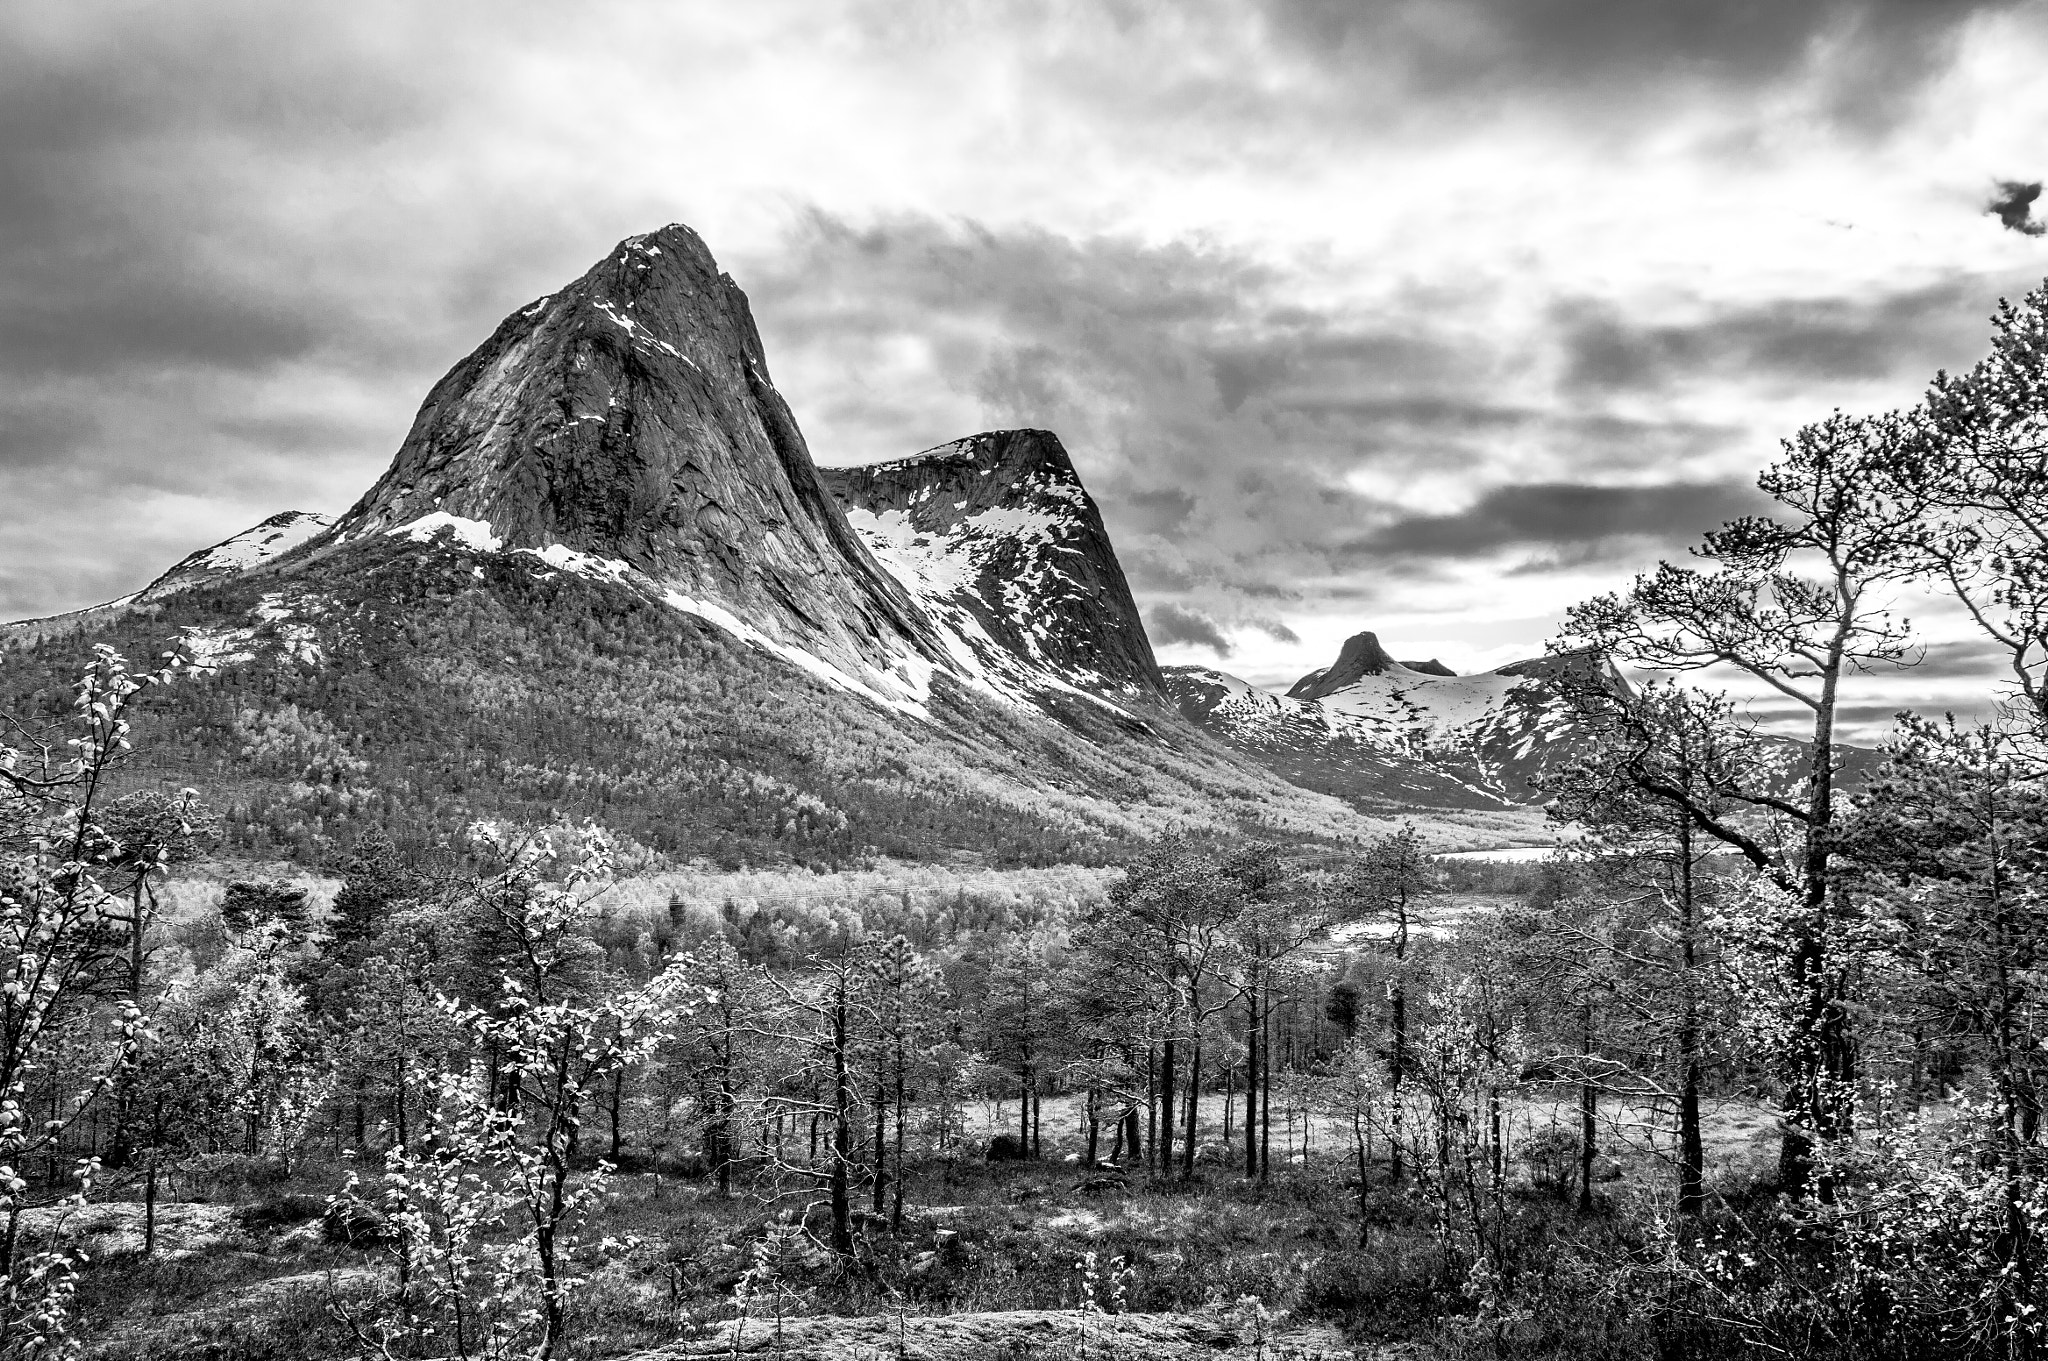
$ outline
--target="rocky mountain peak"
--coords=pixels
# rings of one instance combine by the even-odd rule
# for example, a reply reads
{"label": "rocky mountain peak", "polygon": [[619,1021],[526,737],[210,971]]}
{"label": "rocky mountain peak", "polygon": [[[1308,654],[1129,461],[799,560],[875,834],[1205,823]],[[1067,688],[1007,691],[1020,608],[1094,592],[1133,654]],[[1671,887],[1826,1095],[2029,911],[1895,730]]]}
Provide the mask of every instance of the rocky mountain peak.
{"label": "rocky mountain peak", "polygon": [[737,617],[775,642],[870,673],[901,667],[906,653],[937,654],[928,625],[897,582],[878,569],[825,493],[791,412],[772,384],[749,302],[694,231],[679,224],[623,241],[576,281],[510,314],[487,341],[447,374],[428,396],[388,471],[336,524],[324,547],[408,528],[453,527],[470,540],[515,549],[580,554],[631,568],[685,603]]}
{"label": "rocky mountain peak", "polygon": [[1067,684],[1093,692],[1122,691],[1162,697],[1165,685],[1101,517],[1056,434],[1028,429],[980,433],[901,460],[863,467],[824,470],[823,480],[871,551],[969,650],[993,665],[998,649]]}
{"label": "rocky mountain peak", "polygon": [[1344,642],[1337,660],[1332,666],[1314,671],[1303,677],[1287,692],[1287,697],[1302,700],[1319,699],[1356,683],[1365,676],[1384,674],[1404,667],[1383,648],[1374,631],[1356,633]]}

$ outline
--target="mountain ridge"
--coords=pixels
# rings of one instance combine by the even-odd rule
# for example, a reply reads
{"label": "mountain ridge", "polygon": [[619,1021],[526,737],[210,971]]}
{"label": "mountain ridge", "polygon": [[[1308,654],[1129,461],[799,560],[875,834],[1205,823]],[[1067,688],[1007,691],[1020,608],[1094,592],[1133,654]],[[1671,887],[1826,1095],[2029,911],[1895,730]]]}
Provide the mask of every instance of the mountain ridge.
{"label": "mountain ridge", "polygon": [[[476,821],[599,822],[660,858],[838,863],[868,855],[1098,861],[1168,831],[1350,842],[1385,829],[1384,807],[1304,788],[1187,722],[1171,702],[1100,518],[1056,436],[1040,431],[988,432],[868,471],[820,475],[768,370],[744,295],[685,227],[623,241],[580,279],[516,311],[433,387],[385,473],[331,527],[287,516],[303,538],[195,562],[180,588],[46,627],[8,629],[0,708],[49,717],[63,710],[66,680],[94,641],[156,656],[170,639],[194,661],[186,680],[152,690],[159,746],[137,777],[199,787],[224,800],[235,846],[315,861],[372,826],[449,845]],[[829,483],[878,526],[892,516],[957,568],[943,591],[891,559],[895,539],[856,531]],[[1454,845],[1528,836],[1522,820],[1469,809],[1438,821]]]}

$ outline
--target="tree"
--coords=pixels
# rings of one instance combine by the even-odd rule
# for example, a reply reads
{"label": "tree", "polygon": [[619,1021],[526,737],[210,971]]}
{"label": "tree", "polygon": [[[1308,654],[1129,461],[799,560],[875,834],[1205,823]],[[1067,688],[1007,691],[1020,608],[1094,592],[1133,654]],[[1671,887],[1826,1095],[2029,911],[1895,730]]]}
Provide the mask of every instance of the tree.
{"label": "tree", "polygon": [[[126,911],[105,913],[126,934],[126,999],[139,1013],[146,1007],[149,954],[148,937],[159,915],[157,885],[172,865],[192,860],[218,842],[217,820],[193,789],[173,794],[152,790],[125,795],[109,804],[100,827],[106,838],[97,855],[114,875],[127,875]],[[127,1166],[132,1138],[132,1102],[129,1092],[137,1071],[131,1063],[116,1078],[114,1088],[114,1133],[103,1159],[109,1167]]]}
{"label": "tree", "polygon": [[857,1126],[864,1103],[860,1091],[860,1054],[874,1031],[873,1001],[863,986],[862,963],[847,940],[832,957],[815,957],[803,975],[789,978],[766,975],[776,1003],[751,1024],[754,1035],[789,1057],[791,1070],[768,1102],[777,1119],[810,1120],[813,1130],[825,1124],[824,1166],[818,1166],[818,1142],[813,1137],[810,1157],[801,1165],[788,1160],[778,1140],[770,1154],[773,1170],[796,1178],[805,1189],[826,1188],[831,1214],[831,1251],[843,1260],[854,1256],[852,1193],[859,1164],[856,1153]]}
{"label": "tree", "polygon": [[1345,919],[1384,925],[1389,929],[1387,948],[1392,957],[1394,971],[1387,984],[1389,1048],[1387,1054],[1391,1176],[1401,1181],[1406,1167],[1402,1131],[1403,1084],[1410,1070],[1409,981],[1406,972],[1415,932],[1426,923],[1425,905],[1438,892],[1440,876],[1427,854],[1412,822],[1392,835],[1372,843],[1343,876],[1339,887],[1340,913]]}
{"label": "tree", "polygon": [[[507,945],[499,995],[489,1007],[442,995],[437,1003],[467,1040],[467,1053],[495,1055],[496,1073],[469,1061],[438,1074],[429,1128],[417,1151],[395,1148],[387,1158],[383,1199],[399,1232],[401,1289],[395,1312],[365,1320],[342,1314],[366,1345],[379,1346],[420,1329],[447,1320],[460,1356],[499,1354],[513,1338],[530,1336],[536,1359],[548,1361],[563,1347],[567,1300],[577,1284],[581,1228],[603,1195],[611,1166],[578,1177],[571,1164],[586,1116],[616,1071],[643,1060],[659,1039],[659,1023],[690,1008],[685,970],[672,964],[642,988],[593,995],[586,891],[609,877],[609,848],[594,831],[584,834],[567,863],[541,839],[515,839],[480,827],[477,839],[505,868],[479,887],[479,899],[500,924]],[[510,1242],[496,1242],[483,1230],[493,1224],[512,1231]]]}
{"label": "tree", "polygon": [[1215,862],[1179,838],[1167,838],[1132,864],[1109,892],[1106,904],[1081,928],[1078,944],[1146,982],[1161,1054],[1156,1083],[1158,1117],[1155,1166],[1160,1176],[1170,1175],[1174,1164],[1177,1069],[1182,1042],[1189,1044],[1189,1079],[1181,1169],[1183,1180],[1192,1177],[1204,1024],[1224,1003],[1212,992],[1241,903],[1238,884]]}
{"label": "tree", "polygon": [[1785,1118],[1780,1177],[1790,1187],[1806,1185],[1814,1142],[1846,1137],[1853,1125],[1854,1043],[1842,988],[1843,964],[1829,949],[1852,905],[1837,891],[1833,863],[1838,819],[1836,728],[1846,682],[1863,670],[1899,663],[1909,655],[1907,627],[1892,611],[1892,597],[1916,571],[1909,547],[1924,508],[1890,473],[1912,433],[1899,417],[1861,418],[1836,414],[1787,440],[1782,459],[1758,478],[1784,518],[1740,518],[1709,534],[1696,553],[1714,566],[1708,571],[1664,563],[1623,591],[1574,606],[1555,649],[1672,673],[1729,667],[1798,705],[1810,718],[1802,778],[1715,790],[1717,796],[1775,816],[1792,834],[1777,843],[1736,818],[1667,787],[1664,791],[1697,830],[1738,851],[1795,906],[1782,919],[1781,963],[1790,1001],[1782,1060]]}
{"label": "tree", "polygon": [[753,1022],[774,996],[762,970],[744,963],[729,940],[720,935],[678,960],[695,1004],[676,1020],[658,1056],[673,1085],[693,1089],[702,1132],[704,1156],[722,1195],[731,1195],[733,1170],[740,1157],[738,1124],[741,1096],[755,1078],[751,1073]]}
{"label": "tree", "polygon": [[76,1085],[85,1094],[49,1122],[29,1119],[29,1082],[45,1067],[60,1036],[93,1002],[110,972],[108,941],[118,939],[122,884],[109,885],[107,848],[114,842],[99,822],[109,802],[111,776],[131,750],[129,714],[139,694],[174,677],[176,662],[139,677],[113,648],[100,645],[75,686],[68,736],[60,739],[33,732],[17,720],[0,748],[0,1221],[0,1355],[30,1355],[57,1349],[68,1333],[71,1260],[58,1243],[32,1244],[24,1238],[22,1212],[27,1205],[29,1160],[55,1149],[67,1126],[132,1058],[142,1030],[140,1011],[125,998],[115,1007],[115,1041],[105,1060]]}
{"label": "tree", "polygon": [[1993,1155],[2005,1219],[1994,1249],[2012,1290],[2009,1312],[2030,1313],[2041,1270],[2037,1240],[2043,1170],[2043,1110],[2048,1098],[2048,1062],[2039,1039],[2048,1029],[2048,792],[2017,736],[1987,726],[1971,729],[1917,719],[1909,727],[1845,831],[1844,848],[1890,928],[1882,933],[1901,974],[1885,998],[1890,1022],[1964,1050],[1987,1078],[1990,1094],[1983,1131]]}
{"label": "tree", "polygon": [[1902,497],[1916,497],[1927,507],[1910,538],[1924,568],[1942,582],[1967,611],[1981,633],[2006,653],[2009,675],[2029,727],[2039,736],[2048,736],[2048,283],[2014,303],[1999,301],[1990,353],[1965,374],[1937,374],[1909,432],[1886,469]]}
{"label": "tree", "polygon": [[[1630,1046],[1642,1055],[1670,1054],[1665,1074],[1638,1064],[1636,1078],[1673,1097],[1677,1129],[1677,1204],[1681,1223],[1696,1219],[1704,1207],[1704,1147],[1700,1107],[1708,1040],[1707,997],[1711,950],[1705,919],[1721,875],[1712,866],[1725,839],[1701,831],[1702,820],[1730,828],[1743,826],[1744,794],[1767,786],[1776,762],[1751,723],[1736,720],[1730,700],[1674,684],[1654,684],[1633,692],[1605,687],[1578,700],[1589,717],[1587,751],[1544,782],[1552,818],[1584,830],[1577,857],[1587,862],[1582,879],[1599,884],[1598,930],[1587,921],[1585,899],[1556,903],[1540,930],[1626,998],[1624,1009],[1644,1038]],[[1589,1200],[1590,1114],[1596,1091],[1590,1072],[1585,1083],[1586,1134],[1582,1136],[1582,1200]]]}
{"label": "tree", "polygon": [[[888,1218],[893,1231],[901,1231],[905,1197],[905,1146],[912,1090],[932,1066],[928,1045],[939,1030],[939,1016],[947,997],[942,977],[901,935],[868,943],[861,950],[874,1024],[870,1061],[874,1077],[873,1212],[883,1213],[885,1190],[894,1189]],[[894,1144],[888,1138],[887,1113],[894,1109]]]}

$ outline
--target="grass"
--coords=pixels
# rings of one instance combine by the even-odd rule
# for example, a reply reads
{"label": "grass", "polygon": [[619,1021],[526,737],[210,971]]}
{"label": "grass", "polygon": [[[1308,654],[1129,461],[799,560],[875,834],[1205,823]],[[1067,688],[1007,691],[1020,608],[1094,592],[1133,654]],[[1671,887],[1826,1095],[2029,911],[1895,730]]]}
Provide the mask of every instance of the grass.
{"label": "grass", "polygon": [[[1440,1254],[1421,1206],[1377,1169],[1367,1189],[1363,1246],[1356,1172],[1347,1141],[1326,1124],[1275,1131],[1271,1180],[1246,1180],[1234,1161],[1200,1163],[1193,1184],[1151,1182],[1138,1170],[1120,1185],[1079,1165],[1078,1102],[1046,1101],[1041,1119],[1047,1157],[1038,1161],[932,1160],[910,1170],[902,1234],[864,1223],[855,1265],[839,1264],[815,1245],[828,1237],[821,1205],[741,1193],[722,1198],[711,1183],[663,1174],[621,1174],[595,1232],[615,1245],[572,1300],[572,1356],[601,1359],[717,1332],[737,1315],[736,1290],[765,1242],[777,1271],[773,1284],[754,1283],[748,1328],[773,1327],[773,1316],[904,1316],[1111,1307],[1155,1315],[1226,1311],[1249,1297],[1289,1326],[1323,1325],[1361,1348],[1405,1347],[1413,1357],[1629,1355],[1642,1339],[1617,1333],[1571,1300],[1585,1282],[1540,1283],[1559,1306],[1510,1337],[1469,1332],[1470,1302],[1440,1276]],[[104,1207],[108,1243],[128,1243],[85,1268],[78,1299],[88,1359],[279,1361],[354,1355],[351,1337],[328,1313],[330,1296],[367,1300],[392,1288],[390,1253],[328,1243],[311,1217],[344,1177],[340,1166],[312,1163],[288,1179],[238,1179],[181,1187],[210,1203],[165,1208],[180,1227],[155,1258],[141,1258],[116,1206]],[[1626,1253],[1627,1215],[1581,1217],[1525,1178],[1512,1204],[1510,1229],[1539,1274],[1566,1240]],[[1735,1189],[1767,1162],[1775,1125],[1762,1109],[1724,1104],[1707,1121],[1713,1175]],[[1658,1148],[1640,1136],[1649,1112],[1617,1105],[1607,1113],[1612,1167],[1608,1207],[1669,1176]],[[1564,1102],[1518,1105],[1510,1134],[1524,1141],[1576,1119]],[[1220,1142],[1222,1101],[1211,1098],[1201,1141]],[[1004,1131],[1015,1109],[986,1108],[973,1123]]]}

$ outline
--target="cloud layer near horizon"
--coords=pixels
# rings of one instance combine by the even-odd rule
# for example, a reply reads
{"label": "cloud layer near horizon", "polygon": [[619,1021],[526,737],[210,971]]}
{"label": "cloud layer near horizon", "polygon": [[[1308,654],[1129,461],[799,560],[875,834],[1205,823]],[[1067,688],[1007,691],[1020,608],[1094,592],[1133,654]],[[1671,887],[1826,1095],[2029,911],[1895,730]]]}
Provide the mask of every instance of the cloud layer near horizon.
{"label": "cloud layer near horizon", "polygon": [[176,8],[96,1],[0,14],[0,590],[0,617],[60,611],[127,591],[182,554],[285,507],[337,511],[382,470],[426,388],[513,308],[580,272],[615,239],[677,218],[697,225],[753,297],[777,376],[822,463],[889,458],[978,428],[1031,424],[1059,430],[1094,490],[1168,660],[1215,660],[1268,683],[1300,674],[1360,627],[1464,669],[1537,649],[1561,610],[1755,505],[1752,474],[1802,420],[1910,401],[1934,369],[1974,359],[1993,303],[2048,274],[2047,246],[1985,211],[2005,182],[2038,180],[2048,95],[2032,76],[2048,44],[2039,16],[2016,5],[1824,0],[1660,6],[1617,0],[1197,0],[1176,4],[602,4],[198,3]]}

